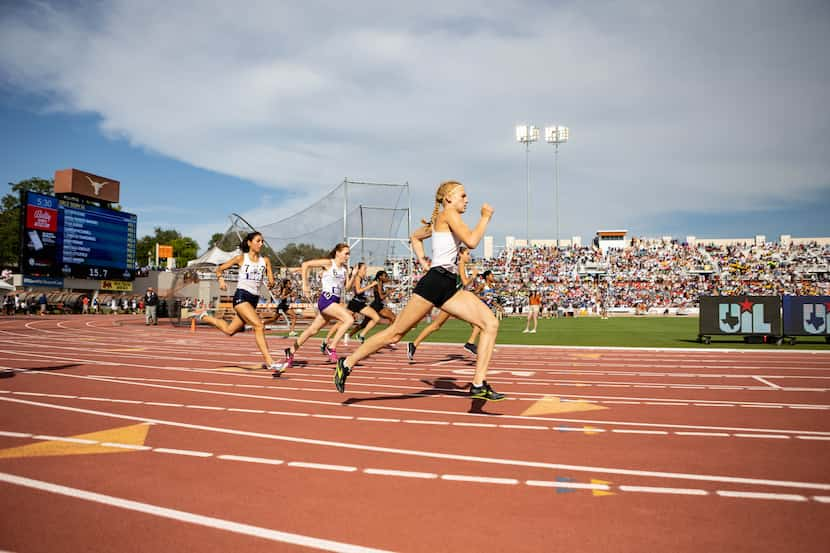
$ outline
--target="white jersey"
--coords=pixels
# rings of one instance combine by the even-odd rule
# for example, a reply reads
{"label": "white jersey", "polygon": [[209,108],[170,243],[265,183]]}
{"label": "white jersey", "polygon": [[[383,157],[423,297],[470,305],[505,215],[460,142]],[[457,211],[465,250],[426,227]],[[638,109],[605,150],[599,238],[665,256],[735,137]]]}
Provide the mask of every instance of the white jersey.
{"label": "white jersey", "polygon": [[458,248],[461,242],[451,231],[433,231],[432,236],[432,267],[442,267],[452,273],[457,273],[458,253]]}
{"label": "white jersey", "polygon": [[264,257],[260,256],[258,262],[252,262],[249,257],[249,253],[243,253],[243,262],[240,266],[238,276],[238,281],[237,288],[258,296],[259,292],[260,286],[266,275],[266,267]]}
{"label": "white jersey", "polygon": [[321,278],[322,292],[339,297],[341,297],[345,288],[347,269],[345,266],[340,268],[336,268],[334,261],[332,261],[332,266],[323,273]]}

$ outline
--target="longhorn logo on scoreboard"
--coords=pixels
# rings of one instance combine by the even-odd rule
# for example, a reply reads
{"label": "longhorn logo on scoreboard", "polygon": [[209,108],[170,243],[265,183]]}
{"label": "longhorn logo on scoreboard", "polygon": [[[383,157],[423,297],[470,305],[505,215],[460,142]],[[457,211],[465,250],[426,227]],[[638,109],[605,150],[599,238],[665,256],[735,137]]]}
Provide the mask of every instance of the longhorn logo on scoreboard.
{"label": "longhorn logo on scoreboard", "polygon": [[814,335],[821,335],[828,334],[827,314],[830,309],[830,303],[805,303],[802,307],[803,316],[802,318],[803,328],[806,333]]}
{"label": "longhorn logo on scoreboard", "polygon": [[718,306],[718,318],[719,328],[721,332],[729,334],[769,334],[771,331],[771,324],[766,320],[765,307],[764,303],[755,303],[746,298],[742,303],[720,303]]}

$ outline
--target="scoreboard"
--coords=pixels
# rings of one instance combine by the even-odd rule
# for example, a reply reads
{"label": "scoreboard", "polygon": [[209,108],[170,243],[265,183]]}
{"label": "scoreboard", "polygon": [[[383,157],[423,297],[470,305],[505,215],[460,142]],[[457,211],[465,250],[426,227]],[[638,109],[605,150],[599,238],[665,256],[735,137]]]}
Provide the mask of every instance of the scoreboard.
{"label": "scoreboard", "polygon": [[24,191],[22,205],[22,216],[21,267],[24,274],[34,276],[58,276],[93,279],[134,280],[136,271],[136,260],[135,256],[137,215],[89,205],[67,198],[61,198]]}

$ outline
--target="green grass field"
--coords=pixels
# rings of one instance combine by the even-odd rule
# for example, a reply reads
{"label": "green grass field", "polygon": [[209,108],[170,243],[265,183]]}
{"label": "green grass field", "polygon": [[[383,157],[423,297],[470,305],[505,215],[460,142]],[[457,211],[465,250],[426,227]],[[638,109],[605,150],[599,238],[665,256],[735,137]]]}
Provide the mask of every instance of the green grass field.
{"label": "green grass field", "polygon": [[[728,348],[792,350],[809,349],[830,351],[830,346],[823,338],[811,337],[798,337],[796,345],[754,344],[745,344],[742,337],[714,336],[710,345],[698,343],[698,319],[693,317],[615,317],[604,320],[594,317],[540,320],[536,334],[524,334],[525,318],[507,318],[500,323],[498,343],[507,344],[585,346],[607,346],[677,348]],[[469,337],[470,325],[451,318],[439,331],[432,334],[426,341],[462,343]],[[406,335],[404,341],[412,341],[425,326],[421,324]]]}

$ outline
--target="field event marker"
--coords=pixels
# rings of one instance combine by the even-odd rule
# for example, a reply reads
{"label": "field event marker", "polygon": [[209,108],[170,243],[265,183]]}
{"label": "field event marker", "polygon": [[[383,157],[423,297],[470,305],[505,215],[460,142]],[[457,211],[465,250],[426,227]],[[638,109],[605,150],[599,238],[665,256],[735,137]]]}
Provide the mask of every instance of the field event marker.
{"label": "field event marker", "polygon": [[64,439],[56,439],[33,444],[0,450],[0,458],[13,458],[111,453],[124,453],[134,451],[133,449],[116,446],[108,446],[104,443],[113,443],[137,446],[143,446],[150,426],[147,422],[134,425],[74,436]]}
{"label": "field event marker", "polygon": [[586,411],[603,410],[608,408],[601,406],[582,400],[572,400],[564,402],[558,397],[554,396],[547,396],[542,399],[537,401],[521,414],[523,416],[535,416],[539,415]]}

